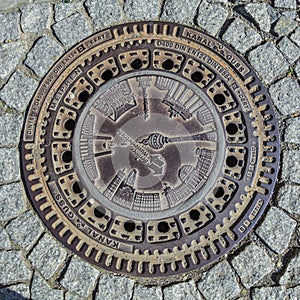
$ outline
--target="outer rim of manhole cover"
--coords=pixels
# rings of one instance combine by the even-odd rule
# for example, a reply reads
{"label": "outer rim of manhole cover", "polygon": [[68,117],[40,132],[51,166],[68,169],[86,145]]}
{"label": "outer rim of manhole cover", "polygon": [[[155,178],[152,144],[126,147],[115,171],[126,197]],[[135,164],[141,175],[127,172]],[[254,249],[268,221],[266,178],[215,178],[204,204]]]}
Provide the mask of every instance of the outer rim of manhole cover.
{"label": "outer rim of manhole cover", "polygon": [[163,284],[197,277],[202,270],[236,247],[255,225],[265,210],[273,192],[278,172],[280,147],[278,129],[272,104],[264,87],[247,62],[222,42],[194,28],[173,23],[155,22],[141,22],[118,25],[98,32],[75,46],[59,59],[42,81],[27,111],[20,144],[21,153],[22,177],[27,194],[34,208],[53,235],[68,248],[86,260],[106,271],[125,275],[147,284]]}

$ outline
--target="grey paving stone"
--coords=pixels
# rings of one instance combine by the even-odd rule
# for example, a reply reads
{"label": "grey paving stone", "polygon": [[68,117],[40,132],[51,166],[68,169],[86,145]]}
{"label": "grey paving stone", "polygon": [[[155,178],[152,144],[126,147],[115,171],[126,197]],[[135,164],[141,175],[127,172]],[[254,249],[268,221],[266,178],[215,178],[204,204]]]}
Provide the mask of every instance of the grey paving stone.
{"label": "grey paving stone", "polygon": [[298,253],[289,263],[287,268],[284,274],[280,279],[280,284],[299,285],[300,283],[300,253]]}
{"label": "grey paving stone", "polygon": [[264,276],[271,272],[273,268],[273,264],[270,258],[266,254],[263,249],[252,243],[245,248],[240,254],[233,258],[232,263],[233,266],[239,275],[243,284],[247,288],[252,287],[255,283],[259,282],[262,278]]}
{"label": "grey paving stone", "polygon": [[8,82],[0,92],[0,98],[4,100],[7,105],[21,112],[25,111],[38,85],[38,84],[35,80],[24,75],[17,70],[11,77]]}
{"label": "grey paving stone", "polygon": [[232,46],[237,50],[243,54],[252,47],[261,43],[262,39],[260,35],[246,23],[240,20],[241,19],[236,19],[229,27],[223,36],[223,40],[230,44]]}
{"label": "grey paving stone", "polygon": [[67,47],[73,46],[73,45],[82,40],[88,36],[91,35],[92,32],[88,25],[88,23],[84,16],[80,13],[75,13],[75,14],[54,24],[53,27],[55,33],[59,40]]}
{"label": "grey paving stone", "polygon": [[269,90],[272,99],[275,105],[280,112],[284,115],[288,115],[300,111],[300,102],[298,101],[300,96],[300,92],[299,85],[297,81],[291,78],[283,78],[283,79],[272,85]]}
{"label": "grey paving stone", "polygon": [[54,7],[54,13],[55,21],[57,22],[62,20],[63,19],[68,17],[73,14],[77,11],[83,8],[82,3],[78,2],[74,2],[66,3],[62,2],[60,3],[56,3]]}
{"label": "grey paving stone", "polygon": [[26,207],[25,199],[24,198],[21,184],[19,183],[11,183],[13,184],[4,185],[0,186],[0,221],[4,222],[19,215]]}
{"label": "grey paving stone", "polygon": [[16,283],[20,281],[30,280],[31,272],[24,264],[21,255],[19,251],[0,251],[0,280],[1,284],[6,285]]}
{"label": "grey paving stone", "polygon": [[296,0],[274,0],[274,6],[277,7],[282,8],[286,8],[295,9],[296,7]]}
{"label": "grey paving stone", "polygon": [[299,133],[300,123],[300,118],[298,117],[296,118],[292,118],[288,120],[286,125],[287,125],[285,132],[284,139],[285,142],[295,143],[300,144],[300,137]]}
{"label": "grey paving stone", "polygon": [[294,70],[296,74],[298,79],[300,79],[300,60],[299,60],[296,65],[294,69]]}
{"label": "grey paving stone", "polygon": [[93,291],[99,272],[90,265],[77,257],[73,257],[69,265],[66,273],[64,277],[60,282],[67,290],[77,293],[79,296],[86,297]]}
{"label": "grey paving stone", "polygon": [[35,247],[28,257],[34,267],[38,269],[43,276],[47,279],[53,276],[55,272],[59,270],[63,262],[66,257],[66,252],[59,243],[47,234],[45,234]]}
{"label": "grey paving stone", "polygon": [[290,37],[293,42],[295,42],[300,48],[300,25]]}
{"label": "grey paving stone", "polygon": [[[89,14],[93,21],[94,25],[96,29],[101,29],[105,26],[116,24],[121,18],[121,9],[118,0],[87,0],[85,3],[86,6]],[[98,17],[101,16],[101,18]]]}
{"label": "grey paving stone", "polygon": [[271,19],[270,10],[268,9],[268,5],[265,3],[251,3],[245,6],[245,8],[246,12],[249,13],[258,25],[260,29],[266,32],[269,32],[271,28]]}
{"label": "grey paving stone", "polygon": [[47,284],[36,272],[35,274],[32,281],[31,290],[31,295],[32,299],[37,300],[46,300],[44,299],[51,300],[63,300],[64,298],[63,292],[62,290],[54,289]]}
{"label": "grey paving stone", "polygon": [[151,300],[161,300],[163,299],[162,290],[160,287],[147,287],[137,284],[134,288],[134,293],[132,299],[133,300],[146,300],[144,299]]}
{"label": "grey paving stone", "polygon": [[0,183],[9,183],[13,181],[17,181],[20,180],[20,173],[19,154],[18,149],[14,148],[0,148]]}
{"label": "grey paving stone", "polygon": [[208,300],[223,299],[227,299],[232,298],[238,295],[241,290],[238,284],[233,271],[228,263],[229,262],[224,261],[219,263],[212,268],[208,271],[204,273],[202,278],[198,283],[198,287],[200,291],[204,296]]}
{"label": "grey paving stone", "polygon": [[300,151],[298,150],[291,150],[289,151],[283,151],[282,173],[282,177],[284,180],[296,183],[300,183]]}
{"label": "grey paving stone", "polygon": [[175,0],[166,0],[163,7],[163,12],[161,17],[162,19],[176,22],[187,23],[192,23],[196,13],[197,6],[199,5],[200,1],[201,0],[183,0],[179,1]]}
{"label": "grey paving stone", "polygon": [[298,150],[291,150],[289,151],[284,151],[283,153],[282,168],[282,176],[283,180],[289,181],[297,183],[300,183],[300,151]]}
{"label": "grey paving stone", "polygon": [[40,77],[44,76],[45,74],[53,64],[61,55],[63,52],[63,48],[57,43],[48,37],[45,36],[40,38],[29,52],[25,61],[25,64],[31,69]]}
{"label": "grey paving stone", "polygon": [[299,203],[300,195],[300,187],[287,184],[287,185],[284,186],[280,188],[278,198],[278,206],[284,209],[293,214],[296,214],[300,215],[300,207]]}
{"label": "grey paving stone", "polygon": [[19,142],[19,138],[23,121],[23,119],[22,115],[17,114],[13,113],[8,113],[0,111],[0,146],[3,147],[13,147],[17,146]]}
{"label": "grey paving stone", "polygon": [[274,32],[280,36],[288,35],[290,33],[297,27],[297,23],[296,21],[285,16],[281,16],[276,23],[274,27]]}
{"label": "grey paving stone", "polygon": [[197,19],[197,23],[200,27],[213,35],[216,35],[220,30],[226,20],[228,13],[227,9],[224,8],[218,4],[211,3],[211,1],[209,1],[203,0],[199,6]]}
{"label": "grey paving stone", "polygon": [[27,46],[26,42],[20,41],[16,41],[18,42],[13,42],[5,44],[0,45],[0,64],[1,66],[0,79],[5,79],[16,67],[20,61],[23,56],[25,55]]}
{"label": "grey paving stone", "polygon": [[192,300],[200,300],[201,298],[200,294],[194,282],[192,281],[187,281],[189,282],[184,282],[172,285],[165,288],[164,288],[163,292],[164,296],[164,300],[187,300],[185,299]]}
{"label": "grey paving stone", "polygon": [[282,52],[289,62],[291,64],[293,64],[300,56],[300,51],[299,47],[288,38],[286,37],[285,37],[278,43],[278,47],[281,52]]}
{"label": "grey paving stone", "polygon": [[0,250],[7,250],[11,249],[11,243],[9,239],[9,237],[5,229],[4,228],[0,228]]}
{"label": "grey paving stone", "polygon": [[50,5],[46,3],[37,3],[35,4],[31,4],[22,6],[21,11],[21,27],[24,32],[29,33],[37,33],[45,29],[49,26],[50,18]]}
{"label": "grey paving stone", "polygon": [[268,42],[264,44],[251,51],[248,58],[250,63],[256,70],[259,74],[263,81],[268,84],[275,80],[279,75],[284,74],[288,70],[289,66],[288,62],[272,42]]}
{"label": "grey paving stone", "polygon": [[19,38],[19,30],[18,26],[20,15],[19,11],[14,13],[4,14],[0,14],[0,43],[7,41],[15,40]]}
{"label": "grey paving stone", "polygon": [[124,11],[128,18],[132,20],[145,20],[154,19],[158,17],[159,13],[159,0],[153,0],[147,1],[147,5],[145,5],[145,1],[143,0],[125,0],[124,3]]}
{"label": "grey paving stone", "polygon": [[274,207],[271,207],[266,216],[262,224],[256,229],[256,233],[262,238],[271,249],[280,254],[284,252],[287,248],[292,234],[296,227],[297,223],[296,221],[292,219],[279,209]]}
{"label": "grey paving stone", "polygon": [[287,11],[282,11],[281,13],[282,15],[287,17],[291,19],[296,19],[297,14],[295,10],[289,10]]}
{"label": "grey paving stone", "polygon": [[254,300],[260,300],[264,299],[269,300],[284,300],[286,294],[284,288],[280,286],[280,287],[274,286],[276,287],[267,287],[255,288],[251,293],[251,299]]}
{"label": "grey paving stone", "polygon": [[275,9],[271,5],[267,4],[268,13],[269,13],[271,20],[271,24],[272,24],[276,21],[277,21],[280,16],[280,13]]}
{"label": "grey paving stone", "polygon": [[6,229],[12,241],[19,245],[23,250],[29,250],[32,246],[38,239],[43,232],[43,228],[37,216],[31,211],[27,211],[21,215],[16,219],[10,222]]}
{"label": "grey paving stone", "polygon": [[96,295],[96,300],[108,299],[123,300],[130,300],[132,296],[133,291],[134,281],[130,279],[123,277],[111,275],[102,274],[99,281],[99,288]]}
{"label": "grey paving stone", "polygon": [[30,297],[29,285],[23,284],[18,284],[16,285],[10,286],[6,288],[0,289],[0,299],[7,300],[12,300],[29,299]]}
{"label": "grey paving stone", "polygon": [[65,296],[65,300],[83,300],[86,298],[81,297],[74,293],[67,292]]}
{"label": "grey paving stone", "polygon": [[288,289],[287,293],[289,297],[289,298],[286,299],[289,300],[298,300],[300,295],[300,285],[297,286],[289,289]]}

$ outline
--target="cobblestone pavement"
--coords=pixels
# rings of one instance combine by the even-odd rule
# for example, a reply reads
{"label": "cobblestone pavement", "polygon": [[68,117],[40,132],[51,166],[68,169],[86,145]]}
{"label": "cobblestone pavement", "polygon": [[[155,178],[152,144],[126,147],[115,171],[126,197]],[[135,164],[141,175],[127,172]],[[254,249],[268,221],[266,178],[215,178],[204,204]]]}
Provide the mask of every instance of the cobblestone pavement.
{"label": "cobblestone pavement", "polygon": [[[0,299],[23,299],[19,297],[35,299],[115,299],[173,300],[186,299],[300,299],[300,151],[300,91],[299,87],[300,69],[300,31],[296,0],[253,1],[243,0],[146,0],[107,0],[65,1],[0,0],[0,223]],[[65,249],[48,233],[32,210],[24,194],[20,180],[18,143],[25,110],[39,82],[53,63],[68,49],[78,41],[107,26],[131,20],[168,20],[195,25],[220,38],[246,57],[268,88],[275,105],[280,125],[282,150],[282,164],[278,184],[269,209],[262,221],[237,252],[226,257],[203,274],[198,282],[190,281],[163,287],[144,287],[127,278],[103,274]]]}

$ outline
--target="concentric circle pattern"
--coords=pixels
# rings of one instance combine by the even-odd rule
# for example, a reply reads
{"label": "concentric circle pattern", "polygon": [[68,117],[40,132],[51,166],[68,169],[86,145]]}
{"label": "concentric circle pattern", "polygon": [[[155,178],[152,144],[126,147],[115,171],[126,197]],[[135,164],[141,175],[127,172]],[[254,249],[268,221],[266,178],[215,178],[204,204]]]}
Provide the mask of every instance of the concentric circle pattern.
{"label": "concentric circle pattern", "polygon": [[171,23],[148,22],[127,24],[110,28],[91,36],[65,54],[53,67],[40,85],[28,110],[21,142],[23,177],[32,204],[51,232],[70,249],[80,256],[105,270],[130,276],[147,283],[169,282],[191,277],[236,246],[253,227],[265,209],[271,196],[276,180],[279,158],[279,142],[276,121],[270,100],[261,83],[245,61],[221,42],[195,29]]}

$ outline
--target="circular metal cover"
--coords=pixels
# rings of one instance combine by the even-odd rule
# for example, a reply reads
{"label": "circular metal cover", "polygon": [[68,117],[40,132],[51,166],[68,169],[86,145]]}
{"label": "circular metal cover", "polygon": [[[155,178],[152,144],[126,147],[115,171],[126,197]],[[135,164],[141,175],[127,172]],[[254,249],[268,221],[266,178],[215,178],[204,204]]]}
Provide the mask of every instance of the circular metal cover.
{"label": "circular metal cover", "polygon": [[23,180],[32,204],[48,228],[64,245],[83,258],[105,270],[134,277],[145,283],[166,283],[196,276],[200,269],[214,261],[236,246],[253,227],[265,209],[271,196],[276,180],[279,156],[279,142],[276,121],[270,100],[262,84],[246,62],[220,41],[193,28],[171,23],[147,22],[121,25],[100,32],[88,38],[66,53],[51,69],[40,85],[28,109],[21,142]]}

